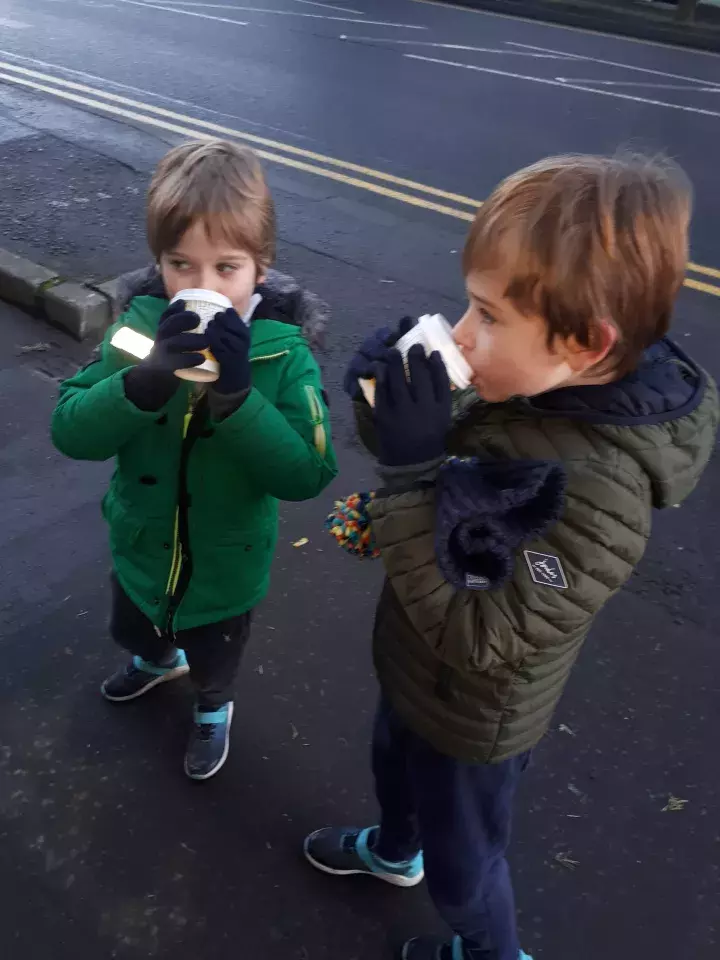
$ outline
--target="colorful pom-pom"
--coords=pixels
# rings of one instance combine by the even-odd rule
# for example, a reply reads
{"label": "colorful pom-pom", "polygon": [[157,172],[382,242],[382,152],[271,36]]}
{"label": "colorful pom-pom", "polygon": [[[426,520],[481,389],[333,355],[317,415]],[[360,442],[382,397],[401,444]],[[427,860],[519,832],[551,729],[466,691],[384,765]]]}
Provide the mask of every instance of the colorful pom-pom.
{"label": "colorful pom-pom", "polygon": [[334,511],[326,519],[326,527],[341,547],[354,555],[367,558],[376,558],[381,555],[375,543],[368,506],[375,497],[375,493],[356,493],[336,502]]}

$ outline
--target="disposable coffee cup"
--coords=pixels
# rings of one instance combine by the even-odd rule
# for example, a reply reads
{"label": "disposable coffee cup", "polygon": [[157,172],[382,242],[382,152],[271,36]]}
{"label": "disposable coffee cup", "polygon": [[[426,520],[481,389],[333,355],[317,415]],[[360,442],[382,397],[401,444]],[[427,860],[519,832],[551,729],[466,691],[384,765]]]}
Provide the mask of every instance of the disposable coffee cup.
{"label": "disposable coffee cup", "polygon": [[[472,370],[454,340],[452,334],[452,327],[441,314],[423,315],[415,326],[393,346],[400,351],[405,363],[406,376],[408,375],[407,358],[412,347],[420,343],[428,357],[434,352],[439,352],[447,371],[451,386],[456,389],[465,389],[471,385]],[[368,403],[374,407],[376,387],[374,379],[361,379],[358,382]]]}
{"label": "disposable coffee cup", "polygon": [[[226,309],[233,305],[229,299],[212,291],[194,289],[182,291],[173,299],[172,304],[181,299],[200,317],[201,323],[194,331],[202,333],[218,311]],[[113,346],[136,359],[142,360],[148,357],[154,345],[154,340],[127,326],[123,326],[116,331],[111,340]],[[218,379],[219,366],[209,351],[203,351],[206,361],[199,367],[188,370],[176,371],[176,375],[184,379],[199,382],[212,382]],[[245,314],[242,319],[245,324],[249,325],[256,308],[262,299],[261,295],[256,293],[251,297]],[[190,299],[190,295],[196,296],[203,294],[203,300]],[[198,376],[196,371],[202,371]]]}
{"label": "disposable coffee cup", "polygon": [[[199,325],[190,332],[200,334],[204,333],[209,323],[217,313],[222,312],[232,307],[232,301],[223,295],[211,290],[201,289],[186,289],[179,292],[171,301],[171,305],[183,300],[187,310],[196,314],[200,321]],[[180,369],[175,371],[175,375],[182,379],[194,382],[207,383],[213,382],[218,379],[220,371],[219,365],[210,351],[206,349],[202,352],[206,360],[201,365],[188,369]]]}

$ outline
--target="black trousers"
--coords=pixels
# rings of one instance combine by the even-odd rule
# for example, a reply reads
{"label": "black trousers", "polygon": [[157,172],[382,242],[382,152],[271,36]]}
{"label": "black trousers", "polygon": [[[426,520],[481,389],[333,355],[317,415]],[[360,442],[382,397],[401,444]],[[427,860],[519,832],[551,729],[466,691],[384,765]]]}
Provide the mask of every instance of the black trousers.
{"label": "black trousers", "polygon": [[373,850],[381,857],[392,862],[410,859],[422,849],[429,895],[443,920],[461,938],[466,960],[517,960],[519,952],[513,892],[505,853],[509,842],[513,797],[519,780],[529,761],[529,752],[497,764],[468,765],[440,753],[406,727],[386,700],[382,700],[377,714],[373,742],[373,767],[377,796],[381,809],[381,830]]}
{"label": "black trousers", "polygon": [[112,586],[112,608],[110,630],[112,638],[120,647],[150,663],[162,663],[172,656],[175,646],[184,649],[190,669],[190,678],[196,692],[198,709],[210,713],[233,699],[235,681],[243,652],[249,638],[251,611],[237,617],[171,634],[161,631],[129,600],[113,573],[111,580]]}

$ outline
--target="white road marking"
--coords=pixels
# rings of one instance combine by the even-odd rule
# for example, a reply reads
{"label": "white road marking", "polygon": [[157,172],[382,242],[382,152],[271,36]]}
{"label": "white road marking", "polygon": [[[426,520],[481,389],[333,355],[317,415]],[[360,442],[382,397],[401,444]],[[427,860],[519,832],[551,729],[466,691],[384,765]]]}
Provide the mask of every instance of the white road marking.
{"label": "white road marking", "polygon": [[154,9],[166,12],[170,12],[192,16],[232,24],[244,26],[249,26],[248,22],[208,15],[187,10],[175,9],[171,7],[157,5],[143,0],[143,3],[138,0],[115,0],[115,2],[124,3],[148,9]]}
{"label": "white road marking", "polygon": [[317,0],[295,0],[293,1],[305,4],[334,10],[351,14],[365,16],[365,12],[345,7],[336,6],[331,4],[324,3]]}
{"label": "white road marking", "polygon": [[309,5],[334,10],[360,16],[365,16],[365,12],[360,10],[350,9],[352,8],[338,6],[321,2],[318,0],[293,0],[293,2],[301,3],[305,5]]}
{"label": "white road marking", "polygon": [[620,35],[597,29],[578,27],[557,23],[543,22],[517,14],[509,13],[501,13],[448,3],[447,0],[410,0],[414,3],[437,7],[443,10],[453,9],[460,12],[481,16],[523,22],[535,27],[539,25],[548,29],[573,33],[594,37],[599,36],[618,42],[659,48],[664,50],[671,49],[682,53],[719,59],[718,54],[713,52],[660,41],[645,40],[638,38]]}
{"label": "white road marking", "polygon": [[[334,5],[322,2],[319,0],[292,0],[292,2],[296,2],[308,5],[334,10],[341,12],[362,16],[366,15],[364,11]],[[178,6],[189,7],[208,7],[223,8],[231,10],[238,9],[234,4],[216,4],[200,2],[200,0],[169,0]]]}
{"label": "white road marking", "polygon": [[30,24],[23,22],[15,20],[0,17],[0,27],[4,27],[10,29],[26,29],[30,28]]}
{"label": "white road marking", "polygon": [[[98,82],[108,86],[146,96],[169,103],[189,108],[223,118],[234,120],[297,139],[315,142],[315,138],[269,124],[252,120],[242,116],[229,113],[158,93],[79,70],[37,59],[19,55],[12,52],[0,49],[0,56],[52,69],[78,77]],[[62,79],[33,71],[27,71],[31,75],[63,84]],[[22,68],[18,67],[11,63],[0,62],[0,68],[21,72]],[[98,90],[91,90],[96,95]]]}
{"label": "white road marking", "polygon": [[556,80],[561,83],[571,83],[588,84],[606,86],[614,86],[683,91],[695,93],[698,92],[720,92],[720,87],[702,87],[695,85],[688,86],[689,81],[684,84],[672,84],[648,82],[624,81],[598,80],[595,79],[556,77]]}
{"label": "white road marking", "polygon": [[661,101],[603,89],[595,89],[575,83],[562,83],[553,79],[536,77],[518,74],[491,68],[426,57],[414,54],[403,54],[405,58],[500,76],[566,89],[571,89],[592,94],[606,96],[633,102],[647,104],[720,119],[720,113],[706,109]]}
{"label": "white road marking", "polygon": [[530,58],[556,60],[575,60],[576,56],[564,54],[556,54],[536,53],[529,51],[517,51],[500,48],[489,48],[458,44],[380,37],[370,37],[346,35],[342,35],[340,39],[352,42],[381,43],[403,45],[414,45],[463,51],[515,56],[524,56]]}
{"label": "white road marking", "polygon": [[[277,10],[244,6],[228,6],[224,4],[204,3],[193,3],[186,5],[201,8],[234,10],[244,13],[250,12],[269,15],[275,15],[316,19],[339,22],[355,23],[365,25],[418,30],[428,30],[426,26],[360,19],[286,10]],[[179,4],[172,7],[151,3],[146,0],[115,0],[115,2],[150,7],[176,13],[185,14],[228,23],[239,22],[191,10],[181,8]]]}
{"label": "white road marking", "polygon": [[[611,61],[578,54],[572,54],[573,59],[615,67],[662,77],[669,79],[692,82],[708,86],[720,86],[720,83],[700,78],[681,75],[615,61]],[[562,51],[509,41],[505,41],[509,46],[541,52],[558,54]]]}

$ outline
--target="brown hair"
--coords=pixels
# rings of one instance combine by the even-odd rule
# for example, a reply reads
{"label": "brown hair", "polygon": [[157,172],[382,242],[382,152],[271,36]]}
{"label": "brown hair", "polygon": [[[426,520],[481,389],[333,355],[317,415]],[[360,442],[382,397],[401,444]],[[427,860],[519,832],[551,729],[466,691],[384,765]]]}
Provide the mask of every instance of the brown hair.
{"label": "brown hair", "polygon": [[191,225],[199,220],[204,222],[209,235],[219,236],[225,241],[250,253],[259,269],[264,270],[272,263],[275,250],[275,223],[274,206],[259,160],[253,151],[244,146],[216,138],[183,144],[174,148],[162,159],[152,179],[148,194],[147,231],[149,245],[156,258],[175,247]]}
{"label": "brown hair", "polygon": [[598,321],[609,319],[620,335],[607,360],[618,377],[634,369],[643,351],[667,332],[676,296],[683,282],[688,256],[688,230],[692,200],[690,183],[680,167],[669,161],[637,156],[611,158],[591,156],[566,156],[547,159],[516,173],[500,184],[477,214],[464,248],[463,267],[466,276],[474,271],[501,270],[509,274],[505,294],[522,313],[542,315],[548,326],[548,340],[573,337],[586,348],[594,345]]}

